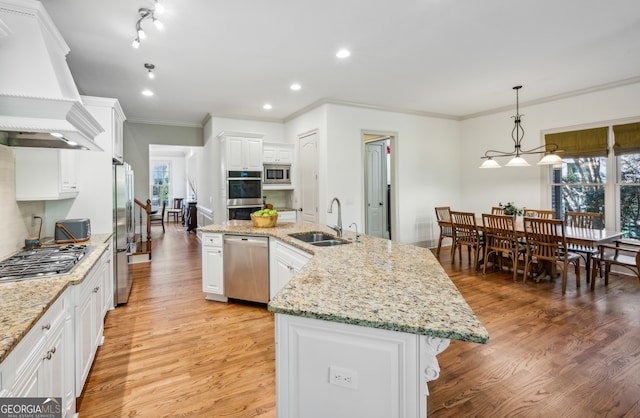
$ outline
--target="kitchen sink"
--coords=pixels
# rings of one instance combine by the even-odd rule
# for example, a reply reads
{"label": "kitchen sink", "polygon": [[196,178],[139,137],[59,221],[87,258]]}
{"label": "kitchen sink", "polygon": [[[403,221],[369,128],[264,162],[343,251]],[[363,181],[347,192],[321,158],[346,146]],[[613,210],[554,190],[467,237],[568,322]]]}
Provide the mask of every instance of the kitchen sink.
{"label": "kitchen sink", "polygon": [[293,238],[297,239],[315,246],[333,246],[351,243],[349,241],[343,240],[336,237],[332,235],[321,232],[314,231],[310,232],[288,234]]}

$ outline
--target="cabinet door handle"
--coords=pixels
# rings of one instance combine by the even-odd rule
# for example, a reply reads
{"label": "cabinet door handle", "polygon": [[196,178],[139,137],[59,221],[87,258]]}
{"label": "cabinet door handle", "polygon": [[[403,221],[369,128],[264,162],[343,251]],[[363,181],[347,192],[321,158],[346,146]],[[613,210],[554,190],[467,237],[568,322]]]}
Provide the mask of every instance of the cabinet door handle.
{"label": "cabinet door handle", "polygon": [[51,328],[51,324],[47,324],[42,326],[42,330],[49,330]]}
{"label": "cabinet door handle", "polygon": [[51,350],[49,350],[46,355],[47,356],[42,359],[45,360],[50,360],[52,358],[52,354],[53,354]]}

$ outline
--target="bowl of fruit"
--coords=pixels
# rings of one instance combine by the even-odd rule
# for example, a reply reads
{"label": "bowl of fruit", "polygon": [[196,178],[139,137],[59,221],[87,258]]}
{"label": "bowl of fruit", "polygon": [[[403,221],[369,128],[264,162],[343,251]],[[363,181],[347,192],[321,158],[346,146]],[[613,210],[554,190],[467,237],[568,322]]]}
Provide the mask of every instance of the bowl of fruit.
{"label": "bowl of fruit", "polygon": [[254,227],[261,228],[270,228],[275,226],[277,222],[278,214],[276,210],[270,209],[263,209],[255,212],[251,213],[251,219]]}

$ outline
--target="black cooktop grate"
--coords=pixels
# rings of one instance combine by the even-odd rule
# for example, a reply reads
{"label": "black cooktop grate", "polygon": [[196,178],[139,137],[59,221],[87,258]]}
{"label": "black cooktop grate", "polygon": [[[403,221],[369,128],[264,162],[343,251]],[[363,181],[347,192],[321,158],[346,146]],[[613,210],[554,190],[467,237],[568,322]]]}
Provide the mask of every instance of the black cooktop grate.
{"label": "black cooktop grate", "polygon": [[84,256],[87,252],[87,245],[75,246],[71,244],[66,246],[58,246],[44,247],[22,251],[0,262],[0,281],[14,281],[32,279],[64,274],[69,273]]}

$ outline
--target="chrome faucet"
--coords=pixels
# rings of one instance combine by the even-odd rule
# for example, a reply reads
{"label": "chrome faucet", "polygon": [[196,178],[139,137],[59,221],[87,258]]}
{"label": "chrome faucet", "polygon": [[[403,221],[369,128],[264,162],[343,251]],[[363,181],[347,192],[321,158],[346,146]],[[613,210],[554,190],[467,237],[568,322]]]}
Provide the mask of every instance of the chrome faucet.
{"label": "chrome faucet", "polygon": [[353,222],[349,227],[355,226],[355,234],[356,232],[355,242],[358,243],[360,242],[360,236],[358,232],[358,228],[356,222]]}
{"label": "chrome faucet", "polygon": [[329,227],[335,231],[336,231],[338,237],[342,237],[342,228],[341,209],[341,205],[340,200],[336,197],[334,197],[330,203],[327,213],[332,213],[332,209],[334,201],[335,202],[337,202],[338,208],[338,214],[337,225],[335,226],[328,225]]}

